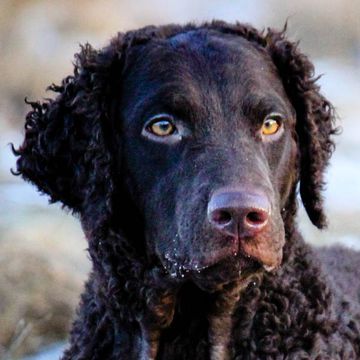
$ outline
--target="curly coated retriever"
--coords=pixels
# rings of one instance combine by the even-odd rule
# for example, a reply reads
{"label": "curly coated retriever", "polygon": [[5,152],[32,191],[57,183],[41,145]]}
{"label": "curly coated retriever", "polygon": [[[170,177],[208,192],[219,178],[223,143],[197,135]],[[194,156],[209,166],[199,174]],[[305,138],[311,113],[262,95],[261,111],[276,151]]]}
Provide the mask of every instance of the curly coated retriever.
{"label": "curly coated retriever", "polygon": [[[84,291],[64,359],[303,359],[360,359],[360,295],[359,254],[349,251],[321,250],[321,259],[299,234],[295,220],[297,190],[313,224],[319,228],[326,226],[322,199],[323,173],[334,147],[331,137],[335,132],[333,106],[320,94],[312,64],[281,31],[260,32],[248,25],[213,22],[198,25],[148,27],[115,36],[107,47],[98,51],[86,44],[76,56],[74,74],[64,79],[60,86],[50,86],[58,97],[41,102],[31,102],[32,110],[26,117],[24,142],[17,151],[17,172],[49,196],[52,202],[59,201],[78,215],[87,238],[93,267]],[[350,289],[351,298],[345,294]]]}

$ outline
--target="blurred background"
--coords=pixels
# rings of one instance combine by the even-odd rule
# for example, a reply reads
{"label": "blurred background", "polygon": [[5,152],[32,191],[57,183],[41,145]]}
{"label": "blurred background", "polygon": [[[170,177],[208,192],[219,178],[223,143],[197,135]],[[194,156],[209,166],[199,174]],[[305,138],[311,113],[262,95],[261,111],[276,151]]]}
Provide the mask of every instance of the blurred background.
{"label": "blurred background", "polygon": [[80,43],[88,42],[99,48],[118,31],[124,31],[146,25],[217,19],[248,22],[259,28],[273,27],[281,29],[287,19],[289,23],[289,37],[300,42],[301,49],[314,60],[318,74],[324,74],[320,81],[324,93],[335,105],[343,132],[337,139],[337,149],[327,176],[326,206],[330,220],[330,229],[321,233],[315,230],[300,210],[299,221],[307,239],[317,245],[328,245],[337,241],[349,247],[360,249],[360,176],[359,158],[360,150],[360,12],[360,0],[303,0],[298,2],[287,0],[172,0],[110,0],[103,2],[90,0],[64,1],[26,0],[0,0],[0,258],[0,359],[57,359],[65,343],[67,334],[83,283],[89,268],[85,240],[78,221],[55,205],[48,206],[46,197],[37,193],[34,188],[9,173],[15,162],[8,143],[19,145],[23,135],[24,116],[28,110],[23,101],[25,97],[35,100],[48,96],[44,90],[51,83],[59,83],[61,79],[72,72],[73,54],[78,51]]}

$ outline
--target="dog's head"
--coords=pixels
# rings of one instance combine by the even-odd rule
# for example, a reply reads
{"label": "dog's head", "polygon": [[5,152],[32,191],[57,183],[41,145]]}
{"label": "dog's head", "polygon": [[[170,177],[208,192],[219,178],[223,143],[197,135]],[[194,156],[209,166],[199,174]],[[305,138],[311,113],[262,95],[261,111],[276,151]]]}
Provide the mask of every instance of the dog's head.
{"label": "dog's head", "polygon": [[20,157],[17,163],[18,172],[26,179],[34,183],[54,201],[59,201],[79,214],[89,239],[107,228],[120,232],[152,264],[160,265],[175,279],[190,278],[201,285],[203,281],[226,282],[262,267],[269,271],[281,265],[286,231],[291,231],[296,187],[299,181],[302,200],[312,222],[321,229],[325,224],[322,206],[323,171],[331,154],[333,144],[329,137],[334,133],[332,107],[320,93],[314,79],[313,66],[281,32],[269,31],[266,36],[247,26],[214,22],[200,26],[179,26],[150,27],[118,36],[103,50],[95,51],[87,44],[78,55],[74,75],[63,80],[62,85],[51,88],[59,94],[57,98],[43,103],[32,103],[33,109],[27,116],[25,142],[16,152]]}

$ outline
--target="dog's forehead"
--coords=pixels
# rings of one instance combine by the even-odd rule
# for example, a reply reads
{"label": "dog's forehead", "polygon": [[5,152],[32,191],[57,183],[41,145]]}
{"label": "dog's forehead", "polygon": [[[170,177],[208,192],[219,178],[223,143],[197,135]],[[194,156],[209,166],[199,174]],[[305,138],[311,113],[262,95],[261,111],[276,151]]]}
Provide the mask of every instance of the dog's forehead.
{"label": "dog's forehead", "polygon": [[136,63],[136,71],[143,80],[152,79],[162,80],[166,82],[175,82],[186,87],[210,83],[215,86],[223,88],[241,84],[241,88],[245,91],[250,87],[265,81],[276,82],[276,69],[267,51],[261,46],[242,37],[229,34],[223,34],[216,31],[203,29],[181,33],[167,39],[157,39],[151,40],[144,46],[134,50],[131,62]]}
{"label": "dog's forehead", "polygon": [[127,68],[124,72],[123,95],[123,104],[130,105],[131,112],[152,102],[157,105],[165,103],[191,109],[199,114],[211,113],[213,117],[231,109],[237,112],[246,101],[256,102],[260,99],[278,99],[282,101],[286,96],[283,89],[282,82],[268,52],[261,46],[241,37],[228,34],[222,34],[216,31],[203,29],[179,34],[167,39],[154,39],[143,45],[132,49],[128,55]]}
{"label": "dog's forehead", "polygon": [[211,63],[216,62],[218,66],[232,64],[241,66],[241,64],[249,61],[259,60],[266,61],[267,54],[263,47],[240,36],[218,32],[218,31],[205,29],[201,29],[178,34],[167,39],[167,43],[174,49],[186,53],[191,56],[201,56],[207,62]]}

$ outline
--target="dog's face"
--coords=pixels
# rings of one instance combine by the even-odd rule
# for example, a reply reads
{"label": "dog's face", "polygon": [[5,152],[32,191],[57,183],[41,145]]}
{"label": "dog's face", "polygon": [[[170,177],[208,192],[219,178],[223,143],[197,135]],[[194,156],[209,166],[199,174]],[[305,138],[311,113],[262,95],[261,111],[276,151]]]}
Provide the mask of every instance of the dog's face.
{"label": "dog's face", "polygon": [[[269,31],[266,36],[247,25],[213,22],[201,25],[150,27],[116,36],[107,48],[97,52],[87,44],[77,56],[74,75],[64,79],[61,85],[51,87],[58,95],[56,99],[32,104],[33,109],[26,117],[24,144],[16,151],[18,173],[49,195],[52,201],[60,201],[79,215],[89,241],[89,249],[95,268],[110,277],[117,273],[122,256],[128,258],[130,252],[138,255],[133,273],[139,274],[138,268],[165,267],[169,279],[180,281],[191,278],[201,286],[225,283],[261,268],[271,271],[281,265],[286,232],[292,232],[295,209],[295,190],[298,182],[303,203],[312,222],[321,229],[325,223],[322,202],[323,173],[332,151],[333,113],[331,105],[319,92],[311,62],[299,52],[296,45],[286,40],[283,32]],[[109,240],[113,230],[122,240],[118,242]]]}
{"label": "dog's face", "polygon": [[157,258],[173,277],[193,277],[200,281],[203,273],[210,274],[213,267],[216,271],[212,274],[223,281],[230,280],[249,270],[262,265],[268,270],[277,268],[281,263],[284,240],[284,227],[281,212],[294,181],[292,176],[295,166],[296,144],[293,138],[295,119],[294,111],[284,91],[281,80],[273,63],[267,52],[242,38],[205,31],[194,31],[159,42],[153,42],[134,48],[128,56],[128,63],[119,93],[124,94],[118,103],[116,121],[121,123],[120,128],[123,144],[122,161],[125,165],[126,187],[145,224],[144,234],[149,256]]}

